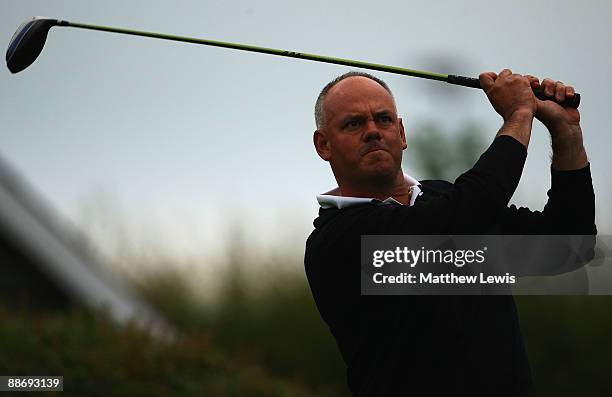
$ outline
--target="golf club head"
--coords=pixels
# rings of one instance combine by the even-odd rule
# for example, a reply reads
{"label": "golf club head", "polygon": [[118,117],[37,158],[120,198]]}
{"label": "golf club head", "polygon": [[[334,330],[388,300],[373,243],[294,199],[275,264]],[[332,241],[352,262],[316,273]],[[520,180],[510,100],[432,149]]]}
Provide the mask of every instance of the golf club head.
{"label": "golf club head", "polygon": [[13,73],[17,73],[25,69],[35,61],[43,49],[49,29],[54,26],[59,24],[59,20],[45,17],[36,17],[23,22],[12,37],[6,55],[7,68]]}

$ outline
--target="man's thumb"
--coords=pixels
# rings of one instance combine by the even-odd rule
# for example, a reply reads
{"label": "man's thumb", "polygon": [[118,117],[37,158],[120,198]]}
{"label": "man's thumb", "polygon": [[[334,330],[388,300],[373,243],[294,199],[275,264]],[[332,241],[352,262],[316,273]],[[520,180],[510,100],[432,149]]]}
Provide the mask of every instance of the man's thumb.
{"label": "man's thumb", "polygon": [[494,72],[486,72],[479,75],[479,79],[482,89],[486,92],[493,86],[495,81],[497,78],[497,74]]}

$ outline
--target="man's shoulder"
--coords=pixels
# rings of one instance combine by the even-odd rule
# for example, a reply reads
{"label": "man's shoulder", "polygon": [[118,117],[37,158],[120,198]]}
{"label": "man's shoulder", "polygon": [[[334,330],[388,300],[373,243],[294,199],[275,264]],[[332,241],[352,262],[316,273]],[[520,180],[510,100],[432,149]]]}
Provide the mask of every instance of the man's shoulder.
{"label": "man's shoulder", "polygon": [[443,180],[420,180],[419,183],[421,190],[426,194],[435,194],[440,195],[448,192],[453,188],[453,183]]}
{"label": "man's shoulder", "polygon": [[393,206],[381,205],[374,203],[363,203],[365,204],[356,205],[341,209],[335,208],[319,209],[319,215],[314,221],[315,229],[320,230],[325,229],[329,231],[334,230],[333,234],[336,233],[341,229],[351,230],[352,228],[358,220],[364,217],[368,217],[374,214],[391,208]]}

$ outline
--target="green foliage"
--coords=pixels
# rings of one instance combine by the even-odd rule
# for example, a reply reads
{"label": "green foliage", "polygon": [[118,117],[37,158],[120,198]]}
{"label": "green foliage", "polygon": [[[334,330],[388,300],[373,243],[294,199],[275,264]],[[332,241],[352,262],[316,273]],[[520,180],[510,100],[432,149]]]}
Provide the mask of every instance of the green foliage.
{"label": "green foliage", "polygon": [[209,333],[204,330],[187,334],[175,342],[162,342],[133,325],[119,327],[103,315],[81,310],[34,317],[28,314],[1,310],[0,315],[1,326],[0,331],[0,373],[19,375],[64,375],[64,392],[56,395],[85,396],[309,396],[313,394],[293,382],[270,376],[262,367],[232,359],[213,344]]}
{"label": "green foliage", "polygon": [[608,379],[612,361],[612,344],[609,339],[612,334],[612,317],[609,312],[612,305],[612,296],[516,296],[523,334],[539,396],[612,396],[612,386]]}
{"label": "green foliage", "polygon": [[211,343],[240,362],[265,368],[271,374],[290,380],[295,384],[311,388],[311,395],[322,396],[339,396],[348,395],[344,366],[332,336],[320,317],[303,274],[288,270],[302,267],[301,262],[296,256],[289,259],[263,259],[259,262],[252,257],[248,269],[240,261],[243,256],[239,255],[222,265],[226,268],[225,276],[219,281],[220,287],[217,301],[213,304],[196,299],[188,286],[188,279],[168,270],[167,278],[160,274],[141,280],[139,287],[151,302],[155,302],[164,315],[180,327],[181,331],[187,333],[200,332],[203,328],[210,332]]}
{"label": "green foliage", "polygon": [[439,179],[454,181],[459,175],[472,167],[486,147],[486,141],[482,132],[482,128],[476,123],[466,123],[459,128],[450,135],[445,134],[437,124],[430,122],[417,127],[413,136],[408,137],[409,150],[405,160],[408,170],[412,167],[417,168],[422,175],[424,179]]}

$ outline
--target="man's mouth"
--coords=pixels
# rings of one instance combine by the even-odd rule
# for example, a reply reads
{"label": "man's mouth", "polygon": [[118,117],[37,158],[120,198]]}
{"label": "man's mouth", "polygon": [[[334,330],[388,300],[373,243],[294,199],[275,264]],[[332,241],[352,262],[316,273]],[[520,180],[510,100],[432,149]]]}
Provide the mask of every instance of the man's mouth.
{"label": "man's mouth", "polygon": [[376,145],[377,146],[372,146],[367,148],[363,151],[362,155],[366,155],[373,152],[378,151],[387,151],[387,149],[386,148],[382,146]]}

